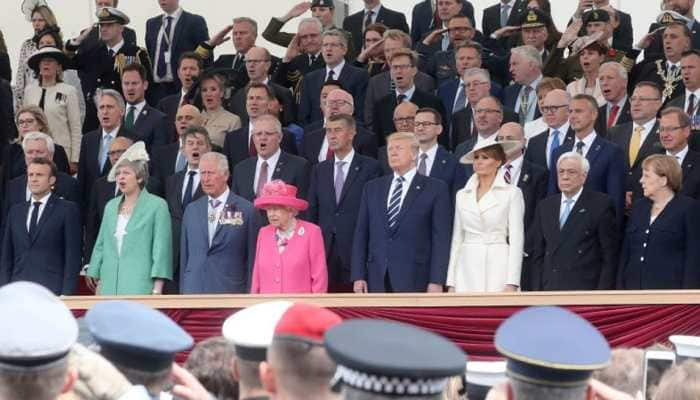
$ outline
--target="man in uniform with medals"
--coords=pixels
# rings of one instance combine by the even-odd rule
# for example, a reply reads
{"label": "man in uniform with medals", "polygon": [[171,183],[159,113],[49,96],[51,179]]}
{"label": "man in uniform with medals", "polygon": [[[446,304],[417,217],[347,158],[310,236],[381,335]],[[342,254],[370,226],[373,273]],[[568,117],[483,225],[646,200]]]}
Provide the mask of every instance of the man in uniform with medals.
{"label": "man in uniform with medals", "polygon": [[98,128],[97,112],[94,100],[102,89],[114,89],[122,94],[121,75],[123,68],[130,64],[135,63],[143,65],[147,71],[149,83],[153,81],[151,63],[146,50],[131,43],[125,42],[122,35],[124,28],[130,21],[128,16],[118,9],[111,7],[103,7],[97,13],[101,44],[84,52],[79,49],[83,36],[68,41],[66,45],[66,51],[71,60],[69,67],[80,71],[82,89],[86,102],[86,114],[82,132],[89,132]]}

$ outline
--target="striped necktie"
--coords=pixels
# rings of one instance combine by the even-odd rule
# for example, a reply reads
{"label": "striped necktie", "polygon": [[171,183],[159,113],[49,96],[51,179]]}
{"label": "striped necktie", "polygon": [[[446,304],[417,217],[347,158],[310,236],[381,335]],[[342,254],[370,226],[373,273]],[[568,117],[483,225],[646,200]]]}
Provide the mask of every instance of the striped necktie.
{"label": "striped necktie", "polygon": [[397,222],[398,215],[400,211],[401,207],[401,200],[403,189],[403,183],[406,178],[400,177],[396,178],[394,188],[390,197],[388,209],[388,224],[389,228],[394,228]]}

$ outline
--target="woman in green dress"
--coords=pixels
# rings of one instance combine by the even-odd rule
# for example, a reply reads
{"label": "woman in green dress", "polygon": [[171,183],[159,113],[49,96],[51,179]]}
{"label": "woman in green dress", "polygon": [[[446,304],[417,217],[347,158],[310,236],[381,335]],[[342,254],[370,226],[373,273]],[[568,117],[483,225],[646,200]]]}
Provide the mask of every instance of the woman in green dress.
{"label": "woman in green dress", "polygon": [[159,197],[149,193],[145,188],[148,177],[148,155],[143,142],[137,142],[126,151],[112,168],[108,177],[109,182],[116,182],[117,187],[122,194],[107,203],[99,233],[92,254],[87,274],[89,284],[97,288],[96,293],[100,295],[134,295],[161,294],[164,281],[172,279],[172,249],[170,216],[166,202]]}

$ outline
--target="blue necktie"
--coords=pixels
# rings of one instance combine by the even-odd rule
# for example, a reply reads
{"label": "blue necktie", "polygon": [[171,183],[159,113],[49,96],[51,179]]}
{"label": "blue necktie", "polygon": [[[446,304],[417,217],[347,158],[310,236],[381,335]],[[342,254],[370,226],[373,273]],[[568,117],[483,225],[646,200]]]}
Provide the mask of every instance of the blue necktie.
{"label": "blue necktie", "polygon": [[112,141],[112,136],[107,134],[103,135],[102,146],[99,162],[100,164],[100,174],[104,169],[105,165],[108,159],[108,155],[110,146]]}
{"label": "blue necktie", "polygon": [[571,211],[572,205],[574,201],[573,199],[567,199],[564,201],[565,205],[563,212],[561,213],[559,223],[560,221],[560,229],[563,228],[563,227],[566,222]]}
{"label": "blue necktie", "polygon": [[581,155],[583,155],[583,148],[585,145],[585,143],[581,141],[580,140],[577,144],[576,142],[576,152],[580,154]]}
{"label": "blue necktie", "polygon": [[554,154],[560,145],[559,135],[559,131],[555,129],[552,133],[552,139],[551,143],[549,156],[550,162],[550,170],[556,168],[556,161],[554,158]]}
{"label": "blue necktie", "polygon": [[182,209],[183,211],[192,200],[192,195],[194,183],[194,176],[196,175],[197,171],[189,171],[188,174],[188,178],[182,203]]}
{"label": "blue necktie", "polygon": [[393,228],[396,224],[397,220],[401,207],[401,200],[404,177],[398,177],[391,195],[388,208],[388,222],[389,228]]}
{"label": "blue necktie", "polygon": [[157,76],[162,79],[166,77],[167,71],[167,64],[165,58],[165,54],[170,51],[170,36],[172,21],[173,17],[167,15],[166,20],[166,24],[162,32],[161,42],[159,50],[158,58],[157,71]]}
{"label": "blue necktie", "polygon": [[464,109],[466,105],[466,90],[463,84],[458,87],[457,97],[452,112],[455,113]]}

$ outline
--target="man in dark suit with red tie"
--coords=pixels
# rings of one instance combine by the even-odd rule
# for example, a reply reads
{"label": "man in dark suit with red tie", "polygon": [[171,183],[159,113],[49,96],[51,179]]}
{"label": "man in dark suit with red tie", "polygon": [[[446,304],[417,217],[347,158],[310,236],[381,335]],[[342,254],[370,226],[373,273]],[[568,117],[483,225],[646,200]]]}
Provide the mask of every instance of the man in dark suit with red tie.
{"label": "man in dark suit with red tie", "polygon": [[606,62],[599,69],[599,80],[602,93],[606,104],[598,108],[598,115],[595,126],[596,132],[603,136],[607,136],[607,130],[619,125],[631,122],[630,104],[627,96],[628,80],[628,75],[627,71],[620,63],[614,62]]}
{"label": "man in dark suit with red tie", "polygon": [[442,293],[446,279],[451,235],[451,208],[449,190],[446,184],[441,180],[417,174],[417,160],[420,144],[413,133],[399,132],[388,137],[387,155],[393,173],[370,181],[365,185],[355,229],[352,257],[351,278],[356,293],[377,292],[433,292]]}
{"label": "man in dark suit with red tie", "polygon": [[350,114],[337,114],[329,117],[326,128],[326,136],[329,148],[333,154],[331,158],[321,162],[312,168],[308,198],[309,202],[308,219],[321,227],[323,233],[329,277],[329,292],[352,292],[352,283],[350,279],[352,247],[355,223],[358,215],[362,193],[365,183],[379,176],[381,172],[377,161],[357,153],[353,147],[354,137],[356,133],[356,122]]}
{"label": "man in dark suit with red tie", "polygon": [[[254,127],[258,118],[268,114],[268,104],[274,96],[271,88],[263,83],[251,83],[244,89],[246,92],[246,107],[249,117],[249,121],[247,125],[237,130],[226,133],[222,153],[226,156],[229,161],[229,170],[235,172],[235,166],[242,161],[248,158],[257,156],[257,150],[253,138]],[[282,136],[281,148],[285,151],[291,154],[297,154],[297,151],[293,136],[290,132],[282,129]]]}

